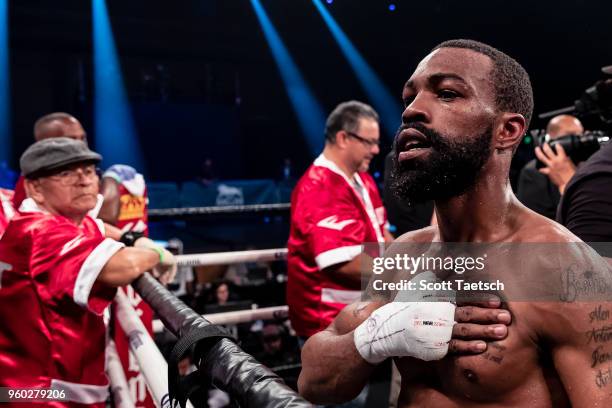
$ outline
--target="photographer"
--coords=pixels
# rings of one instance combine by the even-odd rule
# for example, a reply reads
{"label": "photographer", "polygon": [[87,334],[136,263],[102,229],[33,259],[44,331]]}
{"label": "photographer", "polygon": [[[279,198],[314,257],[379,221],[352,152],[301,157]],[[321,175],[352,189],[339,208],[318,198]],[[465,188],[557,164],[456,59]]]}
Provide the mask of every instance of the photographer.
{"label": "photographer", "polygon": [[[556,215],[556,220],[586,242],[608,242],[612,240],[612,195],[609,190],[612,185],[612,144],[602,145],[602,143],[609,142],[609,136],[602,132],[593,132],[579,141],[572,141],[578,149],[572,148],[572,152],[567,151],[573,160],[569,158],[562,146],[555,146],[555,151],[545,144],[542,149],[536,148],[536,156],[547,167],[540,169],[540,172],[547,175],[552,182],[557,185],[562,195]],[[573,111],[582,116],[598,116],[602,123],[609,128],[612,123],[612,77],[598,81],[584,92],[580,99],[575,102]],[[602,72],[607,75],[612,75],[612,66],[602,68]],[[579,161],[583,161],[577,169],[573,165]],[[580,154],[576,154],[579,149]]]}
{"label": "photographer", "polygon": [[[561,145],[555,146],[555,152],[546,142],[541,148],[536,146],[535,153],[539,160],[547,166],[538,170],[536,158],[527,163],[520,172],[517,196],[522,203],[534,211],[551,219],[555,219],[558,204],[566,184],[575,172],[575,165],[567,156]],[[569,115],[559,115],[552,118],[547,125],[546,132],[549,141],[571,134],[581,135],[584,131],[582,124],[576,117]]]}
{"label": "photographer", "polygon": [[[556,220],[586,242],[612,242],[612,144],[610,143],[603,147],[580,166],[566,186],[558,208]],[[561,172],[551,168],[549,177],[557,177]]]}

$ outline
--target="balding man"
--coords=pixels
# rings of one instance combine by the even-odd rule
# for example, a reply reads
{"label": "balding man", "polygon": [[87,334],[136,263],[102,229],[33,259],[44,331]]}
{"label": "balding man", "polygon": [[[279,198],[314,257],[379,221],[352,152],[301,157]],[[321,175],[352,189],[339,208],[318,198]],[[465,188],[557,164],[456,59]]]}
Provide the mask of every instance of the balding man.
{"label": "balding man", "polygon": [[[80,122],[73,116],[67,113],[61,112],[55,112],[43,116],[36,121],[34,127],[33,132],[35,140],[39,141],[50,138],[66,137],[87,143],[87,136],[85,131]],[[24,186],[24,179],[22,175],[16,183],[15,190],[12,200],[13,208],[18,209],[23,201],[26,197]]]}
{"label": "balding man", "polygon": [[[574,165],[567,157],[561,146],[557,148],[559,154],[558,158],[566,157],[567,160],[561,163],[569,167],[565,173],[569,172],[569,177],[565,176],[557,182],[556,180],[551,180],[541,171],[536,168],[536,161],[535,159],[527,163],[521,171],[519,178],[519,182],[517,196],[522,203],[534,211],[551,219],[555,219],[557,207],[559,203],[561,194],[565,185],[574,172]],[[573,134],[578,135],[583,134],[584,129],[581,123],[576,117],[569,115],[559,115],[552,118],[549,122],[546,129],[547,142],[561,137]],[[553,151],[546,143],[542,149],[536,148],[536,153],[549,152]]]}
{"label": "balding man", "polygon": [[66,137],[85,142],[87,135],[80,122],[73,116],[67,113],[61,112],[56,112],[43,116],[36,121],[34,127],[34,136],[37,142],[38,141],[49,138],[58,137]]}
{"label": "balding man", "polygon": [[557,138],[571,134],[575,134],[579,135],[585,132],[582,124],[579,119],[571,115],[559,115],[552,118],[547,125],[546,132],[549,137],[549,140],[553,140]]}

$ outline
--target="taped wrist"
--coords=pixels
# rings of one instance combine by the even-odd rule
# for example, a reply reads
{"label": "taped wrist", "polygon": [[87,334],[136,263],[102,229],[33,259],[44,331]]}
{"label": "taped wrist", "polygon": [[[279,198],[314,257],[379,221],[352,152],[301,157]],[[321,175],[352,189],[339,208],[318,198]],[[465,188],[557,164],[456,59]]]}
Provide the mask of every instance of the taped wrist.
{"label": "taped wrist", "polygon": [[128,231],[124,233],[123,233],[121,237],[120,238],[120,242],[124,243],[126,246],[130,247],[134,246],[135,242],[140,238],[144,236],[143,232]]}
{"label": "taped wrist", "polygon": [[448,350],[448,343],[451,339],[454,322],[455,304],[448,302],[392,302],[376,310],[360,325],[354,330],[354,340],[357,350],[364,360],[372,364],[377,364],[389,357],[414,357],[425,361],[438,360],[444,357]]}

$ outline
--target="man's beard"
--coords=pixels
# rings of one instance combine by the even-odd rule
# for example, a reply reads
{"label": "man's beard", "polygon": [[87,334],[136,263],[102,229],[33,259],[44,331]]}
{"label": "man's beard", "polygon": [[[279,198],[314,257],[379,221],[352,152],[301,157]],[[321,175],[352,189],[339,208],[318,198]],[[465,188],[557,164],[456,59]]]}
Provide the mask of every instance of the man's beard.
{"label": "man's beard", "polygon": [[405,201],[410,205],[430,200],[445,200],[459,195],[473,187],[483,166],[489,158],[492,132],[492,125],[477,137],[463,138],[457,142],[432,130],[427,129],[422,125],[417,123],[404,125],[399,129],[398,133],[407,128],[413,128],[423,133],[431,144],[429,153],[425,159],[419,157],[400,163],[398,159],[398,136],[394,144],[393,165],[391,175],[391,188],[393,192],[400,200]]}

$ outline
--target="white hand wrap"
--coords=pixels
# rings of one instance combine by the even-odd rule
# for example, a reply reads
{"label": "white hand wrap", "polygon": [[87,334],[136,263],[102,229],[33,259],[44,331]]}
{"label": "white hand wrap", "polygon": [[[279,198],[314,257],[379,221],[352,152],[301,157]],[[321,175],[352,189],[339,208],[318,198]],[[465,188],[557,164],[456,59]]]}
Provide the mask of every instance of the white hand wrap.
{"label": "white hand wrap", "polygon": [[[396,296],[395,301],[385,305],[373,312],[370,317],[354,330],[354,340],[357,350],[364,359],[373,364],[377,364],[389,357],[399,357],[408,356],[420,359],[425,361],[438,360],[446,355],[454,324],[455,305],[447,301],[419,301],[423,295],[427,298],[432,299],[431,293],[423,294],[414,291],[415,299],[410,301],[404,301],[411,297],[401,292]],[[431,281],[436,276],[429,272],[418,275],[415,279]]]}

